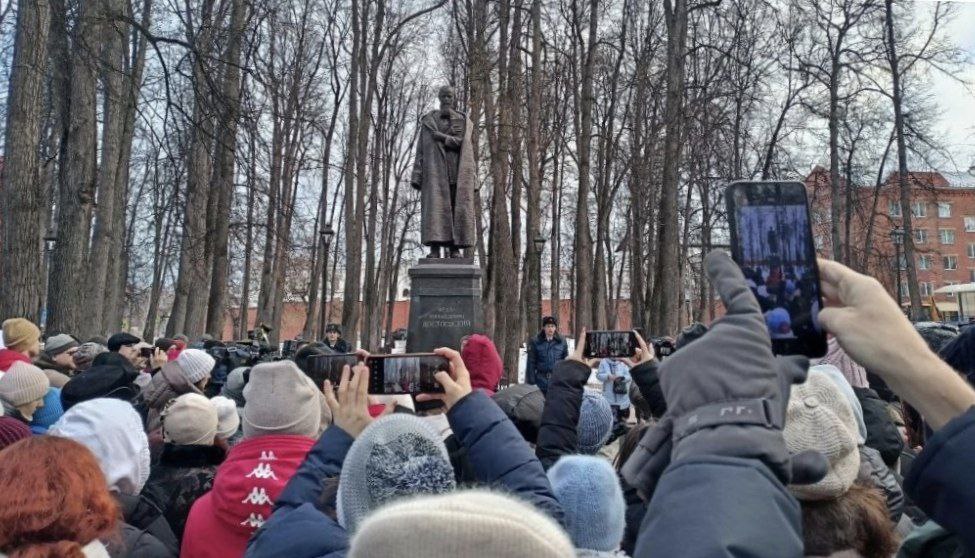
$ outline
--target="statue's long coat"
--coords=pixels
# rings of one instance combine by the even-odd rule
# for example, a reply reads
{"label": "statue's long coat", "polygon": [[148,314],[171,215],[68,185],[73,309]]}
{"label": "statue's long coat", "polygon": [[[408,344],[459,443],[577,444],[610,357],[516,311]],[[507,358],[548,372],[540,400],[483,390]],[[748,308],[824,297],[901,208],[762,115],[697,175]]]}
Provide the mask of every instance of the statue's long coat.
{"label": "statue's long coat", "polygon": [[439,111],[431,111],[420,119],[420,128],[411,182],[413,186],[421,189],[421,240],[424,245],[435,243],[452,244],[459,247],[470,247],[475,245],[476,236],[474,195],[477,185],[471,139],[472,124],[465,114],[453,110],[451,118],[451,135],[459,135],[463,126],[463,140],[461,144],[454,211],[451,211],[450,190],[448,179],[444,144],[434,139],[433,132],[438,130]]}

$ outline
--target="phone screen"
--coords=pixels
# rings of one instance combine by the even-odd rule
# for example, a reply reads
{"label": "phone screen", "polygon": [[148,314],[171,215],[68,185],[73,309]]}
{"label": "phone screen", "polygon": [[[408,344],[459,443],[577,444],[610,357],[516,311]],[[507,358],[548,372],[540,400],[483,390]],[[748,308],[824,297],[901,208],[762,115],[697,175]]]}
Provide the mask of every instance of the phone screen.
{"label": "phone screen", "polygon": [[354,367],[358,362],[358,356],[355,354],[340,354],[336,355],[317,355],[309,358],[308,363],[308,374],[321,390],[325,380],[329,380],[336,388],[341,380],[341,376],[344,366]]}
{"label": "phone screen", "polygon": [[733,258],[741,268],[747,282],[762,310],[772,343],[775,354],[802,354],[812,358],[824,355],[826,350],[826,337],[818,322],[818,313],[822,306],[821,293],[805,189],[799,182],[734,182],[727,188],[726,196],[731,227],[731,245]]}
{"label": "phone screen", "polygon": [[632,331],[590,331],[586,333],[584,355],[588,358],[626,358],[634,356],[637,345],[636,334]]}
{"label": "phone screen", "polygon": [[389,395],[394,394],[409,394],[443,392],[443,388],[436,380],[434,376],[437,371],[450,371],[449,364],[446,358],[430,353],[370,356],[368,360],[370,371],[369,393]]}

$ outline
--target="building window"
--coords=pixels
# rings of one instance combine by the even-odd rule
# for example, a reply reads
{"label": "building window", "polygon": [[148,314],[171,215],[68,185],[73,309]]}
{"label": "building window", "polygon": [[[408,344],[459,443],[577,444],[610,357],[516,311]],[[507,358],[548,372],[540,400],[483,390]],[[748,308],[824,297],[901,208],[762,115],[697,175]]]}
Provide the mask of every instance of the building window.
{"label": "building window", "polygon": [[943,256],[943,264],[944,270],[948,271],[957,269],[957,256],[950,255],[948,256]]}
{"label": "building window", "polygon": [[970,269],[969,272],[970,270],[969,282],[975,283],[975,269]]}
{"label": "building window", "polygon": [[975,259],[975,243],[968,243],[967,246],[967,255],[969,259]]}
{"label": "building window", "polygon": [[951,203],[947,202],[938,202],[937,207],[938,205],[938,218],[951,218]]}
{"label": "building window", "polygon": [[969,216],[964,217],[964,222],[965,232],[975,232],[975,217]]}
{"label": "building window", "polygon": [[911,207],[912,211],[912,216],[916,218],[922,218],[926,217],[926,203],[922,201],[912,202]]}
{"label": "building window", "polygon": [[929,255],[923,255],[919,256],[918,265],[918,270],[931,270],[933,263],[933,256]]}
{"label": "building window", "polygon": [[913,234],[914,232],[914,241],[915,245],[926,244],[927,240],[927,229],[914,229]]}
{"label": "building window", "polygon": [[824,240],[822,235],[816,235],[814,236],[814,240],[815,248],[818,250],[823,250],[825,245]]}
{"label": "building window", "polygon": [[901,298],[907,298],[910,296],[909,293],[909,286],[907,282],[903,281],[902,281],[900,285],[900,292]]}
{"label": "building window", "polygon": [[888,212],[889,216],[894,217],[900,217],[902,216],[900,203],[898,201],[890,200],[888,203]]}
{"label": "building window", "polygon": [[939,229],[939,235],[941,244],[954,244],[955,240],[955,233],[954,229]]}
{"label": "building window", "polygon": [[927,297],[932,295],[933,291],[933,283],[929,282],[919,282],[919,288],[921,296]]}
{"label": "building window", "polygon": [[906,270],[906,267],[907,259],[905,254],[900,254],[899,261],[899,269],[902,271]]}

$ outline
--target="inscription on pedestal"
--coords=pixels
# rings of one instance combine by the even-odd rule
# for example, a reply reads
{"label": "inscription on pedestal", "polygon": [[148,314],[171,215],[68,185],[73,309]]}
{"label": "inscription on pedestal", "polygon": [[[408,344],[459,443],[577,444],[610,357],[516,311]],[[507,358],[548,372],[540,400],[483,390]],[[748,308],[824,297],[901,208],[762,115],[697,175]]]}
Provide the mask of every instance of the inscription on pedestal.
{"label": "inscription on pedestal", "polygon": [[459,350],[461,339],[465,336],[479,331],[483,328],[480,293],[481,269],[470,260],[455,263],[451,260],[421,260],[421,264],[410,269],[411,287],[411,299],[407,347],[407,352],[428,352],[439,347],[449,347]]}

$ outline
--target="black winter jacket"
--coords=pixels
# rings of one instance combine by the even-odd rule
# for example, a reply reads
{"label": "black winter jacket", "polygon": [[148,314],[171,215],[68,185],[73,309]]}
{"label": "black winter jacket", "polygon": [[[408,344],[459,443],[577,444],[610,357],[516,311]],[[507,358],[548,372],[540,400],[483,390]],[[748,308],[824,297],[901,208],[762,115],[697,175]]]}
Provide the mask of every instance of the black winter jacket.
{"label": "black winter jacket", "polygon": [[143,492],[157,504],[173,531],[177,539],[181,541],[190,509],[196,500],[211,490],[217,468],[223,461],[226,454],[223,448],[216,446],[181,446],[167,443],[163,448],[159,463],[153,466],[147,485]]}
{"label": "black winter jacket", "polygon": [[970,555],[975,555],[975,531],[972,527],[972,520],[975,516],[975,430],[975,406],[951,421],[933,435],[915,461],[904,483],[905,490],[911,498],[936,523],[960,538]]}
{"label": "black winter jacket", "polygon": [[904,446],[902,437],[888,412],[886,404],[872,389],[854,387],[853,389],[862,407],[864,420],[867,431],[866,446],[876,449],[880,454],[885,464],[889,467],[894,467]]}
{"label": "black winter jacket", "polygon": [[667,405],[663,395],[658,373],[659,363],[658,359],[652,361],[643,363],[634,367],[629,371],[634,382],[648,406],[652,416],[659,418],[663,416],[667,409]]}
{"label": "black winter jacket", "polygon": [[578,425],[585,385],[591,373],[591,369],[586,365],[576,361],[563,360],[557,363],[551,377],[551,382],[545,402],[535,453],[546,471],[552,467],[561,456],[576,453],[578,441]]}
{"label": "black winter jacket", "polygon": [[162,511],[149,497],[114,494],[122,512],[124,523],[121,530],[122,538],[122,546],[115,543],[107,545],[112,558],[123,557],[141,558],[143,556],[158,557],[176,557],[179,553],[179,543],[171,528],[163,515]]}
{"label": "black winter jacket", "polygon": [[899,522],[904,510],[904,495],[901,486],[901,481],[895,473],[885,465],[878,451],[866,446],[860,446],[861,466],[860,476],[866,478],[884,494],[891,519],[895,524]]}

